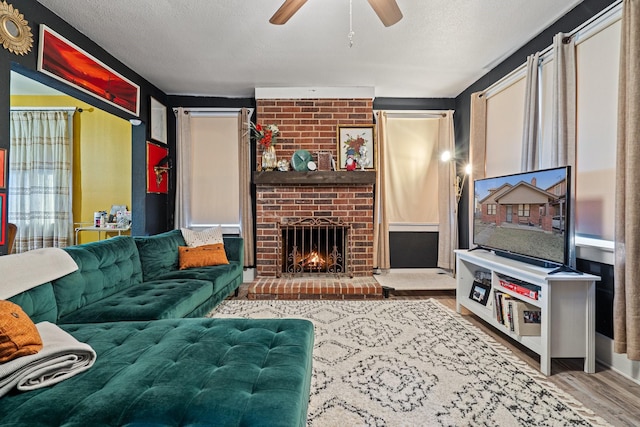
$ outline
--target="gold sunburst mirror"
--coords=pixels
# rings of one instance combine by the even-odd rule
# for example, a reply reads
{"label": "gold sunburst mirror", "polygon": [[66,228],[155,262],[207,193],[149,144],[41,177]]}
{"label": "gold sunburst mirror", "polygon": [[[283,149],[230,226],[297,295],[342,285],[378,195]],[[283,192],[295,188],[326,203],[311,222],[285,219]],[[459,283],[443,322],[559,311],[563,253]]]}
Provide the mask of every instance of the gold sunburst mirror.
{"label": "gold sunburst mirror", "polygon": [[15,54],[24,55],[30,51],[33,44],[33,35],[29,26],[23,15],[19,13],[19,10],[8,4],[3,0],[0,4],[0,42],[4,48]]}

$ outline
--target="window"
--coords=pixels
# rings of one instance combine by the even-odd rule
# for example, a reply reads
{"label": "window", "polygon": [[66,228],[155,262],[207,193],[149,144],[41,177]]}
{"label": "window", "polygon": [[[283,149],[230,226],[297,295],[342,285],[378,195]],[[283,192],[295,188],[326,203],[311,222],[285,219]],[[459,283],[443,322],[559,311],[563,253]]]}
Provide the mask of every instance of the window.
{"label": "window", "polygon": [[192,153],[191,225],[193,227],[204,227],[220,224],[226,228],[239,229],[240,217],[240,209],[238,133],[238,114],[200,116],[192,112],[191,126],[192,144]]}
{"label": "window", "polygon": [[410,224],[414,226],[425,226],[439,223],[438,204],[438,167],[439,157],[437,151],[439,124],[440,119],[432,118],[407,118],[389,117],[387,121],[387,153],[385,160],[387,187],[387,204],[389,224],[396,226]]}
{"label": "window", "polygon": [[576,222],[575,227],[576,235],[608,241],[614,241],[615,172],[616,160],[618,76],[619,68],[621,23],[618,21],[577,45],[576,51],[577,73],[577,110],[576,125],[577,129],[575,215]]}
{"label": "window", "polygon": [[487,214],[490,215],[496,215],[496,204],[488,204],[487,207]]}
{"label": "window", "polygon": [[[607,245],[614,239],[615,174],[616,154],[618,79],[620,51],[621,5],[616,10],[593,21],[576,33],[576,74],[577,88],[576,123],[576,160],[574,189],[576,242],[580,245],[588,239],[594,239],[598,246]],[[517,68],[504,82],[487,91],[486,145],[486,177],[518,172],[520,166],[525,74]],[[553,57],[546,56],[542,65],[540,96],[541,102],[540,123],[539,168],[549,168],[551,132],[551,104],[553,64]],[[549,190],[552,194],[564,193],[564,188],[558,187]]]}
{"label": "window", "polygon": [[521,217],[529,217],[530,215],[530,205],[528,204],[519,204],[518,207],[518,216]]}
{"label": "window", "polygon": [[505,89],[487,98],[486,147],[486,177],[496,176],[520,172],[521,147],[524,112],[526,78],[524,76]]}

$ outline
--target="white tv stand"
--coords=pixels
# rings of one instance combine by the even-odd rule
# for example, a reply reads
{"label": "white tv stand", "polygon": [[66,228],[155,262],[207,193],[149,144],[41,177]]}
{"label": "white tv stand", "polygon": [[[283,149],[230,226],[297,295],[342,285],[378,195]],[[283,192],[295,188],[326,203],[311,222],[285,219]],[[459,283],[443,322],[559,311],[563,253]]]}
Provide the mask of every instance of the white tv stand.
{"label": "white tv stand", "polygon": [[[588,274],[568,273],[563,272],[550,275],[552,268],[544,268],[496,255],[492,252],[480,249],[474,251],[456,250],[457,285],[456,298],[456,307],[459,314],[464,307],[495,328],[540,355],[540,371],[545,375],[549,375],[551,370],[551,358],[584,358],[584,372],[595,373],[595,283],[600,277]],[[540,308],[541,328],[541,336],[519,336],[496,320],[494,304],[494,290],[498,290]],[[540,287],[542,295],[536,301],[501,286],[498,280],[498,274],[509,276]],[[469,297],[474,282],[475,273],[478,269],[491,274],[491,289],[486,306]]]}

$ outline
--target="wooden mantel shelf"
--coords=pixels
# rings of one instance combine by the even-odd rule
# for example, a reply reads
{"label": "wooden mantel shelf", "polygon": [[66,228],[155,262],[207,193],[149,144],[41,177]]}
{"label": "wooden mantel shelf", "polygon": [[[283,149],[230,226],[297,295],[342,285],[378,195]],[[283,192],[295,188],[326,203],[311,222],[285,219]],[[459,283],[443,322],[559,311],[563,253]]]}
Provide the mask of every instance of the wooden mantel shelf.
{"label": "wooden mantel shelf", "polygon": [[317,171],[301,172],[289,171],[285,172],[275,171],[267,171],[253,172],[253,182],[257,185],[339,185],[347,186],[354,185],[367,185],[375,183],[376,176],[375,171]]}

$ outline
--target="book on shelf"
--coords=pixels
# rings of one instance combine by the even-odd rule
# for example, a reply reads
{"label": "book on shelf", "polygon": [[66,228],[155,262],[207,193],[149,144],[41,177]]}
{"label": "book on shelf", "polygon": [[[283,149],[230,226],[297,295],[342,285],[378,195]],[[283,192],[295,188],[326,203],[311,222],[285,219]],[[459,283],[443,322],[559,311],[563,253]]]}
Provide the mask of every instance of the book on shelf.
{"label": "book on shelf", "polygon": [[503,292],[498,291],[494,291],[494,304],[496,320],[500,323],[504,325],[508,328],[511,328],[511,314],[509,311],[508,302],[513,299],[510,295]]}
{"label": "book on shelf", "polygon": [[512,291],[529,298],[534,300],[538,300],[541,296],[541,287],[539,286],[520,281],[516,281],[509,278],[500,277],[498,281],[501,286]]}
{"label": "book on shelf", "polygon": [[511,331],[520,336],[539,336],[541,325],[541,309],[508,294],[500,291],[494,290],[494,300],[495,316],[497,321]]}

